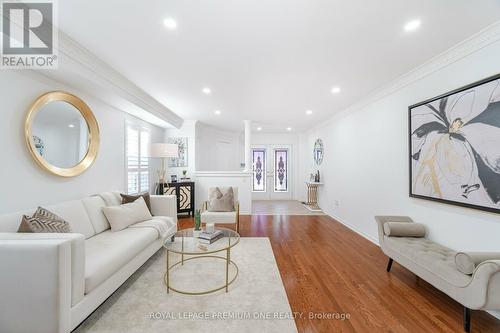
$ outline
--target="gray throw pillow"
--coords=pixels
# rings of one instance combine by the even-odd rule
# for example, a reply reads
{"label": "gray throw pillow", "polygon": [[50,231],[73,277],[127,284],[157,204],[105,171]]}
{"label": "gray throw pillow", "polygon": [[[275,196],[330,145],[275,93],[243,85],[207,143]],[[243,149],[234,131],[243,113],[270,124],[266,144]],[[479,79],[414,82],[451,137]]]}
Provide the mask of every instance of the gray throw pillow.
{"label": "gray throw pillow", "polygon": [[69,223],[55,214],[41,207],[38,207],[34,214],[30,217],[23,215],[21,223],[17,232],[24,233],[70,233],[71,229]]}
{"label": "gray throw pillow", "polygon": [[227,193],[222,193],[219,187],[215,187],[211,192],[209,196],[209,200],[208,209],[209,212],[230,212],[235,211],[234,202],[234,192],[232,187],[229,187],[226,192]]}
{"label": "gray throw pillow", "polygon": [[473,274],[478,265],[485,261],[490,260],[500,260],[500,252],[458,252],[455,256],[455,263],[458,270],[463,273],[469,275]]}
{"label": "gray throw pillow", "polygon": [[386,236],[397,237],[425,237],[426,232],[425,225],[417,223],[401,222],[386,222],[383,228]]}

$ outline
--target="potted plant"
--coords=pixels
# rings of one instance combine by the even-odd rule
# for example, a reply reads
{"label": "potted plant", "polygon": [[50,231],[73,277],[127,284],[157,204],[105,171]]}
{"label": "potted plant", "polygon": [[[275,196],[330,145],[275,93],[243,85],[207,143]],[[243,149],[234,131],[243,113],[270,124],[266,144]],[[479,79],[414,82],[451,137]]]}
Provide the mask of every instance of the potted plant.
{"label": "potted plant", "polygon": [[198,237],[201,232],[201,214],[200,209],[197,209],[195,212],[194,219],[195,221],[193,235],[194,237]]}
{"label": "potted plant", "polygon": [[181,179],[186,179],[187,171],[188,170],[182,170],[182,171],[183,178]]}

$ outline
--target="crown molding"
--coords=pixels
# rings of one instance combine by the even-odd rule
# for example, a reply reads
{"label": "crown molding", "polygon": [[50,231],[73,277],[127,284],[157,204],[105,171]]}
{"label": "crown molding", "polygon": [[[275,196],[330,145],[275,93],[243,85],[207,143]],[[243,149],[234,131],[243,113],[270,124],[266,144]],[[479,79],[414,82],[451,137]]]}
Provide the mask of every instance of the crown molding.
{"label": "crown molding", "polygon": [[111,105],[142,120],[164,128],[174,127],[178,128],[182,127],[183,119],[148,94],[124,76],[63,32],[59,30],[58,53],[59,68],[55,70],[29,70],[34,76],[41,75],[79,90],[92,96],[98,98]]}
{"label": "crown molding", "polygon": [[475,34],[445,51],[441,53],[396,79],[368,94],[367,97],[338,112],[321,124],[318,124],[305,132],[308,133],[328,125],[342,117],[357,111],[375,102],[400,90],[405,87],[430,75],[500,40],[500,21],[497,21]]}

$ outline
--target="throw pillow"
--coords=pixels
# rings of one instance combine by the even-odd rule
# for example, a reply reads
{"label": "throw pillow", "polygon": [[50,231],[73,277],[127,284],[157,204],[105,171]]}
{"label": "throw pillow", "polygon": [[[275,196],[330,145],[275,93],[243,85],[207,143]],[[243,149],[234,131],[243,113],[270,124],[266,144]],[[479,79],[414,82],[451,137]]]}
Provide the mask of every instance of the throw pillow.
{"label": "throw pillow", "polygon": [[120,194],[122,201],[121,203],[124,204],[135,202],[139,197],[143,197],[144,200],[148,209],[152,215],[151,205],[150,194],[146,192],[147,193],[144,193],[136,195],[132,195]]}
{"label": "throw pillow", "polygon": [[210,194],[209,199],[208,211],[213,212],[230,212],[235,211],[234,202],[234,192],[232,187],[228,187],[226,192],[223,194],[219,187],[217,187],[212,190]]}
{"label": "throw pillow", "polygon": [[455,256],[455,263],[458,270],[463,273],[469,275],[473,274],[478,265],[485,261],[490,260],[500,260],[500,253],[496,252],[458,252]]}
{"label": "throw pillow", "polygon": [[111,231],[113,232],[122,230],[133,224],[141,222],[152,219],[152,216],[147,206],[143,197],[141,195],[136,201],[118,206],[103,207],[102,210],[108,221],[111,227]]}
{"label": "throw pillow", "polygon": [[386,236],[397,237],[425,237],[426,232],[425,225],[417,223],[401,222],[388,222],[384,224],[383,230]]}
{"label": "throw pillow", "polygon": [[31,217],[23,215],[21,223],[19,227],[18,232],[23,233],[70,233],[71,229],[69,223],[55,214],[41,207],[39,207]]}

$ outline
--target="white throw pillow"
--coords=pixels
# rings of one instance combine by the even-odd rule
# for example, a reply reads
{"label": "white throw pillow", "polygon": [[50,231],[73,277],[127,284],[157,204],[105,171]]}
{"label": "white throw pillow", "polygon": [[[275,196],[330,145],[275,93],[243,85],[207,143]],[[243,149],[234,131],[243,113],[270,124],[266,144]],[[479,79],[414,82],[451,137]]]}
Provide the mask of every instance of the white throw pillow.
{"label": "white throw pillow", "polygon": [[133,224],[141,222],[152,219],[152,216],[143,198],[141,197],[135,201],[131,203],[123,204],[118,206],[102,207],[103,212],[107,219],[111,227],[111,231],[113,232],[122,230]]}

